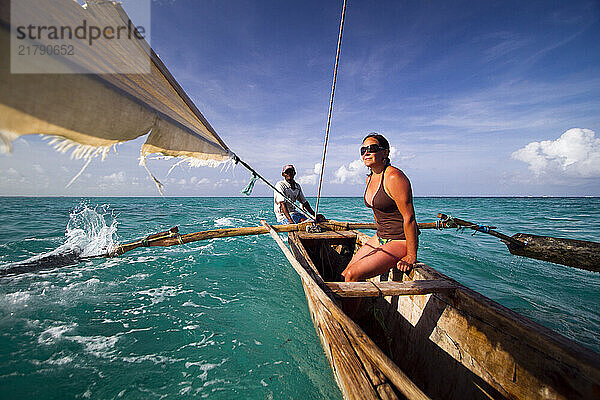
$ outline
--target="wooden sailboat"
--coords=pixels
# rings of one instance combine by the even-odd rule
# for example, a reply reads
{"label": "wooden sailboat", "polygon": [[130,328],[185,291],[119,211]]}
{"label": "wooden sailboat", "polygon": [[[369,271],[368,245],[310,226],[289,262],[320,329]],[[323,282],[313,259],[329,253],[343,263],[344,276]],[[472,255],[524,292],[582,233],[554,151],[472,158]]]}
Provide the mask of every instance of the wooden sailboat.
{"label": "wooden sailboat", "polygon": [[[423,264],[419,264],[409,275],[380,277],[370,282],[341,283],[339,274],[367,236],[356,231],[346,230],[317,233],[289,232],[293,256],[272,229],[249,230],[243,234],[272,233],[301,277],[314,324],[345,398],[438,398],[459,399],[482,398],[600,398],[600,356],[478,294]],[[100,54],[87,54],[79,60],[82,64],[70,74],[13,74],[7,57],[0,58],[0,139],[7,144],[21,135],[44,133],[59,138],[58,150],[65,151],[74,146],[82,159],[105,154],[114,145],[148,134],[141,156],[155,153],[188,159],[192,163],[217,163],[232,159],[245,165],[223,142],[149,46],[142,40],[135,49],[140,57],[149,60],[150,73],[78,73],[102,60],[110,65],[132,57],[107,46],[110,57]],[[96,18],[100,25],[116,26],[130,21],[123,10],[112,2],[91,1],[85,11],[72,0],[60,0],[54,3],[29,0],[32,10],[56,9],[51,15],[57,25],[75,25],[79,17]],[[187,243],[194,238],[171,231],[121,247],[121,253],[136,247]],[[8,2],[0,2],[0,42],[8,50],[11,35]],[[340,309],[346,297],[363,297],[363,312],[353,320]],[[73,69],[72,60],[56,59],[57,63]],[[86,113],[66,113],[85,105]],[[226,236],[221,232],[212,236],[205,234],[202,238]],[[120,122],[115,130],[114,121]]]}
{"label": "wooden sailboat", "polygon": [[[390,273],[367,282],[341,283],[340,273],[358,248],[367,241],[368,236],[356,230],[315,232],[289,232],[288,238],[293,254],[287,256],[301,276],[312,319],[339,386],[346,399],[437,398],[444,399],[600,399],[600,355],[510,310],[420,262],[409,274]],[[352,319],[342,311],[345,298],[362,298],[360,313]],[[280,246],[287,248],[279,238]]]}

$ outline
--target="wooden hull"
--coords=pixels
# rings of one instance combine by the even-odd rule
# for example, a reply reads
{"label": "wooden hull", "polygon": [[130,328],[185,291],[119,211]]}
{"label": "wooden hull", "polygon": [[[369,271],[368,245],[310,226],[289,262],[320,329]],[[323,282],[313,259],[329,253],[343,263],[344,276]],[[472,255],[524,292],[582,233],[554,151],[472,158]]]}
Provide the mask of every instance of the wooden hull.
{"label": "wooden hull", "polygon": [[[369,237],[356,231],[319,233],[289,233],[289,242],[295,257],[320,285],[304,285],[312,319],[339,386],[345,398],[416,398],[426,396],[439,399],[600,399],[600,355],[595,353],[469,289],[421,262],[410,274],[394,274],[374,278],[373,290],[364,289],[366,284],[352,286],[361,290],[349,290],[350,286],[328,282],[340,280],[339,275],[355,251]],[[352,321],[345,314],[341,318],[332,305],[324,304],[316,293],[320,289],[339,306],[343,306],[346,296],[369,296],[361,300],[360,312]],[[406,285],[377,283],[388,280],[437,282],[423,294],[385,296],[386,293],[402,293]],[[412,382],[423,392],[407,390],[393,369],[386,368],[387,362],[394,364]],[[376,346],[386,355],[373,355],[368,346]],[[361,327],[358,333],[349,328],[355,321]],[[410,286],[409,293],[422,293]]]}

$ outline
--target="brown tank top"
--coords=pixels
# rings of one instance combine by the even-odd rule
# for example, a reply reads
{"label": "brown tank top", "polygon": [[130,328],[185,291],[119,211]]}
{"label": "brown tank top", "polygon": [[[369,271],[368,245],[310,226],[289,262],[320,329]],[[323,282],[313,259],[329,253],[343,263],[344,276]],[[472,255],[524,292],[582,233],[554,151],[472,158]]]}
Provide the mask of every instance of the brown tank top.
{"label": "brown tank top", "polygon": [[[377,234],[379,238],[384,239],[406,240],[403,226],[404,222],[403,217],[398,208],[394,200],[385,192],[383,183],[385,174],[385,169],[384,169],[379,187],[372,200],[373,204],[369,205],[366,199],[366,194],[367,190],[365,188],[364,202],[367,207],[373,209],[377,227]],[[369,177],[369,181],[367,183],[367,188],[370,181],[372,177]]]}

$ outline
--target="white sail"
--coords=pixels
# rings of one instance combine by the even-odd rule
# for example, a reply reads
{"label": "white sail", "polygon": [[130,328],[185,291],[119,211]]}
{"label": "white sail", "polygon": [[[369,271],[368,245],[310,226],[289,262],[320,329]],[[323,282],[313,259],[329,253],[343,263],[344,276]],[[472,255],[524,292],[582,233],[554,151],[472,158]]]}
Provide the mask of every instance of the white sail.
{"label": "white sail", "polygon": [[[10,64],[11,35],[15,39],[14,23],[11,32],[9,1],[0,0],[0,48],[3,54],[0,58],[0,136],[6,148],[10,148],[10,142],[21,135],[42,134],[55,136],[57,148],[63,151],[74,149],[77,158],[88,158],[106,153],[113,145],[149,134],[141,150],[142,157],[154,153],[176,157],[184,157],[193,164],[213,165],[229,160],[233,154],[178,84],[159,58],[143,39],[123,45],[122,41],[99,41],[91,46],[81,45],[75,57],[48,57],[41,59],[49,64],[31,66],[35,69],[41,67],[60,73],[15,73]],[[107,1],[89,2],[85,8],[72,0],[19,0],[20,5],[31,3],[29,19],[33,20],[41,15],[58,26],[78,26],[85,18],[87,25],[105,26],[121,26],[129,24],[129,18],[119,4]],[[57,43],[41,38],[36,42],[43,45]],[[118,73],[128,67],[128,73]],[[38,57],[33,63],[41,63]]]}

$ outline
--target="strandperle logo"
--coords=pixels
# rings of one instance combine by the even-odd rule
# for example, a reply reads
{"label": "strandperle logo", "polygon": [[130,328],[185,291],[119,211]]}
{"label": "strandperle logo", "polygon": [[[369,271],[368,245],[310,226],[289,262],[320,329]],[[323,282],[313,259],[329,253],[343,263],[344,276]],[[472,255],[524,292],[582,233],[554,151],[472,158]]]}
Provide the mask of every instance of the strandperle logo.
{"label": "strandperle logo", "polygon": [[118,2],[99,0],[11,0],[11,74],[44,73],[73,74],[83,73],[108,74],[136,74],[151,73],[150,33],[150,10],[151,0],[125,0]]}
{"label": "strandperle logo", "polygon": [[115,40],[127,39],[131,40],[135,37],[137,39],[145,39],[146,28],[143,26],[134,26],[132,22],[128,21],[126,25],[121,25],[116,27],[110,26],[101,27],[89,24],[85,18],[82,23],[74,28],[71,26],[37,26],[31,24],[27,26],[16,26],[16,38],[19,40],[27,39],[32,40],[70,40],[74,39],[87,40],[89,45],[92,46],[94,41],[102,38],[108,40]]}

